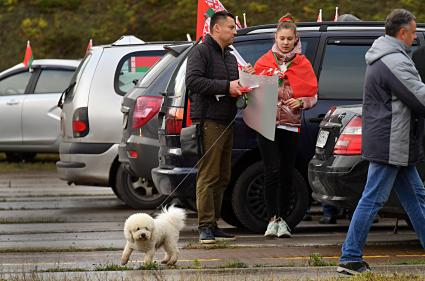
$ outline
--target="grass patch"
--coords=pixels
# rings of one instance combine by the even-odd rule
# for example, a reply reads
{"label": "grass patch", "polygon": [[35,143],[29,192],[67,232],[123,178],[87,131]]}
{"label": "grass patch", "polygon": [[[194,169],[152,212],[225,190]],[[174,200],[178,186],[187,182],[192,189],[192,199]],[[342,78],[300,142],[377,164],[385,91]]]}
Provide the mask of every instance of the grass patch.
{"label": "grass patch", "polygon": [[417,259],[413,260],[406,260],[399,262],[395,263],[398,265],[421,265],[425,264],[425,259]]}
{"label": "grass patch", "polygon": [[144,264],[140,265],[137,269],[138,270],[159,270],[160,268],[160,267],[156,262],[152,262],[154,263]]}
{"label": "grass patch", "polygon": [[[386,274],[386,275],[369,272],[365,273],[354,276],[347,278],[343,278],[344,281],[421,281],[425,280],[425,276],[411,275],[399,274],[395,273],[390,275]],[[319,280],[328,281],[336,281],[341,280],[341,276],[337,278],[330,278],[326,279],[326,278]]]}
{"label": "grass patch", "polygon": [[220,268],[247,268],[249,267],[248,264],[245,263],[238,260],[235,260],[231,261],[221,266],[218,267]]}
{"label": "grass patch", "polygon": [[126,266],[124,266],[113,264],[107,264],[103,265],[96,265],[96,266],[93,271],[123,271],[134,270],[134,268]]}
{"label": "grass patch", "polygon": [[308,265],[311,266],[315,267],[324,266],[335,266],[338,264],[335,262],[329,262],[324,260],[320,253],[311,253],[308,260]]}
{"label": "grass patch", "polygon": [[52,223],[64,223],[65,221],[65,219],[55,218],[39,218],[35,219],[21,218],[15,218],[11,219],[7,218],[2,218],[4,219],[0,219],[0,224],[35,224],[39,223],[43,224]]}
{"label": "grass patch", "polygon": [[0,253],[51,253],[58,252],[56,253],[73,252],[88,252],[107,251],[115,251],[122,250],[122,248],[108,247],[96,248],[90,249],[78,248],[70,247],[68,248],[12,248],[0,249]]}
{"label": "grass patch", "polygon": [[30,171],[55,171],[56,167],[55,163],[59,160],[59,154],[38,154],[33,161],[29,162],[15,162],[11,163],[6,161],[6,157],[4,153],[0,153],[0,172],[7,173],[21,172]]}
{"label": "grass patch", "polygon": [[198,242],[192,241],[191,241],[186,244],[186,245],[181,248],[184,249],[203,249],[210,250],[217,249],[236,248],[235,246],[230,244],[229,241],[216,241],[216,243],[214,244],[202,244]]}

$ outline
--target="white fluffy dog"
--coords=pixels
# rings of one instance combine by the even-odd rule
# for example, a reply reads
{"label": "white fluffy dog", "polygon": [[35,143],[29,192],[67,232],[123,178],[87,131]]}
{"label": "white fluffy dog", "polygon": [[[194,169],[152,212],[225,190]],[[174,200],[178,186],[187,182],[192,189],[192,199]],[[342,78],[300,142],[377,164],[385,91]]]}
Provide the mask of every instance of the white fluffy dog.
{"label": "white fluffy dog", "polygon": [[127,241],[121,260],[122,265],[126,265],[133,250],[138,250],[145,253],[144,262],[146,264],[152,263],[156,249],[163,247],[165,254],[164,259],[160,262],[169,265],[174,265],[177,261],[179,252],[178,247],[179,232],[184,228],[186,216],[185,211],[182,209],[172,206],[167,209],[163,209],[161,213],[154,219],[150,215],[143,213],[137,213],[130,216],[126,221],[124,227],[124,235]]}

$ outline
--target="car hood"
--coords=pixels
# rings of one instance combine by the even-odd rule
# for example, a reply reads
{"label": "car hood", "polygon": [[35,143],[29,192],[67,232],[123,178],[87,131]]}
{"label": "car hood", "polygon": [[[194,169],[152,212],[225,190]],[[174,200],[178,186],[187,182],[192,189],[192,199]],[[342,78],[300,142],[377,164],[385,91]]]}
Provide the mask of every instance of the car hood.
{"label": "car hood", "polygon": [[365,56],[366,62],[369,65],[389,54],[395,53],[399,53],[401,52],[407,54],[405,55],[410,55],[412,49],[403,42],[391,36],[386,35],[380,37],[376,39],[371,47],[367,52]]}

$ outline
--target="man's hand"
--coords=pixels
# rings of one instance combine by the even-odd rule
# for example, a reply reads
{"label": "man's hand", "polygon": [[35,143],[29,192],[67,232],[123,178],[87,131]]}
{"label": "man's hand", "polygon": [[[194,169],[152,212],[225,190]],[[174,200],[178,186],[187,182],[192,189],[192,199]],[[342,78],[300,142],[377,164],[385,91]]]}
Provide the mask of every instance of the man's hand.
{"label": "man's hand", "polygon": [[240,83],[239,85],[239,80],[235,80],[230,82],[229,94],[233,97],[238,97],[242,95],[241,88]]}
{"label": "man's hand", "polygon": [[247,65],[243,67],[243,71],[249,74],[250,74],[254,75],[255,73],[255,71],[252,65],[248,63]]}

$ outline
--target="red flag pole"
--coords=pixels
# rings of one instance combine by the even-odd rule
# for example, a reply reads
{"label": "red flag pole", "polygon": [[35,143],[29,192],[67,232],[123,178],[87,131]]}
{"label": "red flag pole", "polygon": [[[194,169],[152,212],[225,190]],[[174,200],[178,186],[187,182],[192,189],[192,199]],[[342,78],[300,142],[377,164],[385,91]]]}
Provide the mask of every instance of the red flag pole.
{"label": "red flag pole", "polygon": [[90,52],[93,46],[92,39],[90,39],[88,45],[86,49],[86,55]]}

